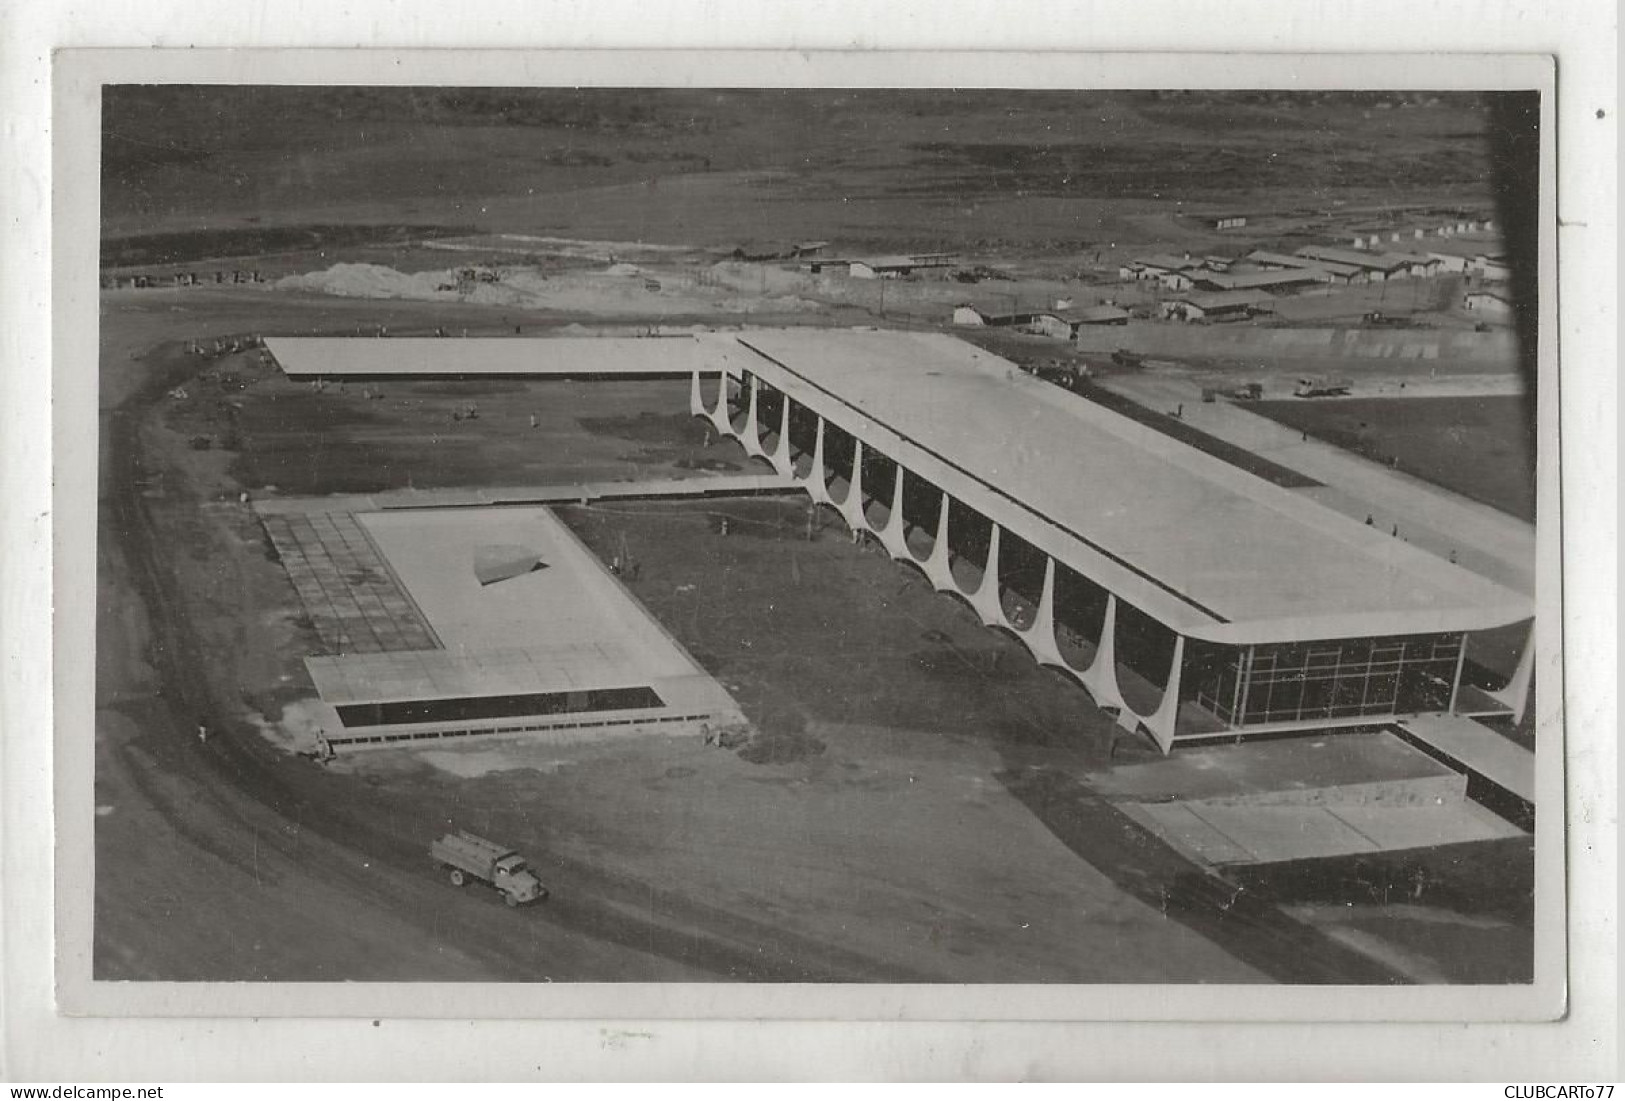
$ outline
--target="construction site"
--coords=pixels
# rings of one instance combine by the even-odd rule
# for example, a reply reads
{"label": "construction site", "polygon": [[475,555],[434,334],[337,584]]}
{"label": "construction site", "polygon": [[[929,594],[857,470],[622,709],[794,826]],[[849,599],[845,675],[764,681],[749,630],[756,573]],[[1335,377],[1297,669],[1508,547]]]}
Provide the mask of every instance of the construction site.
{"label": "construction site", "polygon": [[[1106,95],[1093,142],[1137,119],[1152,130],[1121,141],[1121,175],[1082,173],[1070,147],[987,143],[1000,119],[1040,128],[1069,109],[1045,94],[955,102],[955,141],[861,145],[860,119],[915,125],[933,97],[840,102],[809,137],[857,157],[837,202],[835,174],[788,180],[748,138],[750,95],[710,105],[725,153],[640,144],[690,101],[539,96],[528,138],[543,150],[578,113],[640,121],[526,182],[496,173],[445,208],[446,163],[421,195],[326,178],[319,212],[299,181],[267,182],[201,233],[182,171],[111,143],[103,231],[95,976],[104,980],[1494,984],[1532,981],[1537,688],[1533,399],[1506,226],[1485,182],[1487,106],[1472,97],[1231,101]],[[1352,134],[1337,186],[1263,174],[1235,190],[1154,167],[1163,123],[1227,109],[1236,142],[1281,143],[1282,118]],[[429,844],[460,835],[478,870],[520,853],[544,887],[522,910],[470,890]],[[1397,142],[1433,176],[1361,185],[1363,165]],[[334,140],[347,124],[318,112],[287,143]],[[258,156],[215,134],[217,170]],[[811,127],[820,97],[784,106]]]}

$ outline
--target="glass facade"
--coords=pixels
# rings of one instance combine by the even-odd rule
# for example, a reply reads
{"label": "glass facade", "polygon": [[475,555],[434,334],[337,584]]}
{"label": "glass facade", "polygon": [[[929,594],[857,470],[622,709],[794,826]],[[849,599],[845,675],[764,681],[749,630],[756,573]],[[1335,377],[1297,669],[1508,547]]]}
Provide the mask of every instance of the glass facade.
{"label": "glass facade", "polygon": [[500,718],[589,712],[652,709],[663,707],[665,703],[651,687],[633,687],[499,696],[389,701],[377,703],[339,705],[335,709],[345,728],[385,725],[479,721]]}
{"label": "glass facade", "polygon": [[1462,653],[1462,634],[1335,640],[1228,648],[1224,660],[1208,661],[1195,687],[1196,703],[1233,727],[1330,719],[1371,717],[1441,711],[1449,707]]}

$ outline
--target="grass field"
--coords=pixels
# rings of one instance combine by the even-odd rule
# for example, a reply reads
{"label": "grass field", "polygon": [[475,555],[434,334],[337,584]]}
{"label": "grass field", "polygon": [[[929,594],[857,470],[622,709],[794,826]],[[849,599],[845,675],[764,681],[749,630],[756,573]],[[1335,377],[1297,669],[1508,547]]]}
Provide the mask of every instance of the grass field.
{"label": "grass field", "polygon": [[[345,224],[450,226],[726,246],[751,237],[836,239],[846,247],[1074,250],[1086,245],[1203,234],[1169,208],[1169,201],[1255,205],[1320,210],[1334,192],[1342,204],[1487,200],[1486,108],[1478,96],[1260,95],[982,91],[808,91],[203,88],[170,86],[109,88],[104,105],[103,236],[196,233],[196,249],[219,248],[221,230],[266,231],[272,241],[302,240]],[[184,258],[174,236],[138,246]],[[1302,156],[1278,157],[1288,145],[1303,148]]]}
{"label": "grass field", "polygon": [[1385,465],[1396,462],[1396,468],[1533,523],[1535,516],[1535,446],[1532,412],[1525,398],[1509,396],[1475,397],[1406,398],[1263,401],[1249,404],[1250,410]]}

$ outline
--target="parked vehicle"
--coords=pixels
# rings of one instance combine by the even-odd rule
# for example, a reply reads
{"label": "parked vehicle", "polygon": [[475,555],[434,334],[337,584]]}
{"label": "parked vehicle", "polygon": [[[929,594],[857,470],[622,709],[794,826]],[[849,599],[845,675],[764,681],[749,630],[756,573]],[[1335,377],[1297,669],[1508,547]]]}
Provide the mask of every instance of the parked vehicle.
{"label": "parked vehicle", "polygon": [[442,836],[431,844],[431,855],[448,875],[453,885],[461,887],[471,878],[488,883],[502,894],[507,905],[515,907],[525,903],[542,900],[548,897],[547,889],[529,868],[524,858],[514,850],[464,831],[459,831]]}
{"label": "parked vehicle", "polygon": [[1300,378],[1293,392],[1295,397],[1310,398],[1344,396],[1349,394],[1353,384],[1352,380],[1346,379],[1330,380],[1314,378]]}

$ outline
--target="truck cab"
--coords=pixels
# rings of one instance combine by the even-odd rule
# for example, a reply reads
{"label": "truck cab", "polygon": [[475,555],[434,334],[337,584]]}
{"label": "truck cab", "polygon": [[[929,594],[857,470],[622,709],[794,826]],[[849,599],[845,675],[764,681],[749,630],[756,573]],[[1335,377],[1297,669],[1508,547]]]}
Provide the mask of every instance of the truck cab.
{"label": "truck cab", "polygon": [[516,904],[533,901],[544,895],[542,883],[529,868],[524,858],[516,854],[510,854],[497,861],[493,869],[492,878],[493,885]]}

